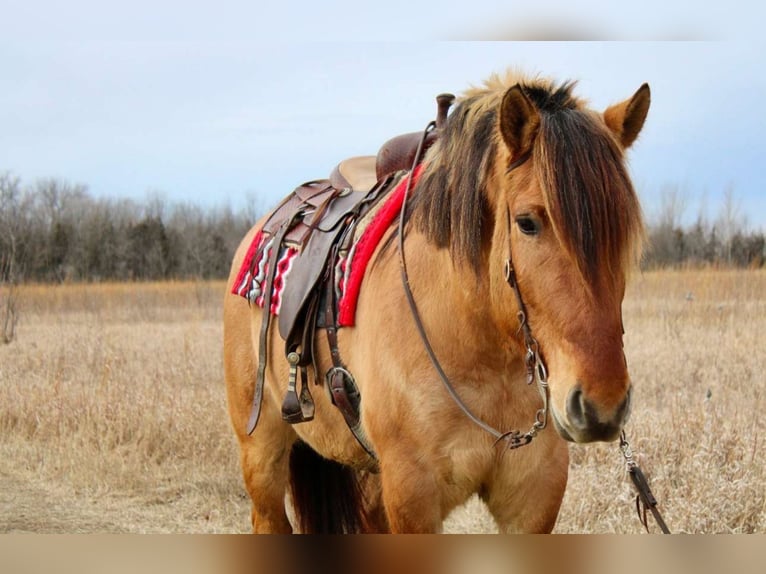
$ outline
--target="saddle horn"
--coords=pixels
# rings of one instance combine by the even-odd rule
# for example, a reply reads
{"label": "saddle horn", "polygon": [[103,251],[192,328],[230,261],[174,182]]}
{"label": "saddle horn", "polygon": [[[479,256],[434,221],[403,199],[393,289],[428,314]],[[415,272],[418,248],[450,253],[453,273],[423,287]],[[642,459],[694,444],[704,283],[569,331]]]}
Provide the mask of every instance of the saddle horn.
{"label": "saddle horn", "polygon": [[436,96],[437,105],[436,130],[441,130],[447,119],[448,112],[456,98],[454,94],[448,93],[443,93]]}
{"label": "saddle horn", "polygon": [[[423,131],[419,131],[400,135],[393,138],[384,143],[377,155],[376,162],[376,174],[378,181],[390,174],[400,170],[409,170],[412,166],[419,142]],[[441,129],[446,124],[448,113],[456,98],[453,94],[443,93],[436,96],[437,108],[436,129],[430,132],[425,142],[424,152],[437,140]]]}

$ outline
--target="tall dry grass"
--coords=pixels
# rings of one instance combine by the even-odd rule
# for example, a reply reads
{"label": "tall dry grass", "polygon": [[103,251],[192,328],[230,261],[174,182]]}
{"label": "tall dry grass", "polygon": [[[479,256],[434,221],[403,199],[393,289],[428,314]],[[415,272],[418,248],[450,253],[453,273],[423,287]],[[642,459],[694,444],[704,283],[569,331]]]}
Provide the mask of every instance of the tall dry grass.
{"label": "tall dry grass", "polygon": [[[236,446],[228,423],[222,379],[220,307],[224,284],[188,283],[39,286],[24,287],[19,296],[20,321],[17,341],[0,349],[0,532],[247,532],[250,506],[241,485]],[[766,532],[766,472],[764,468],[764,392],[766,312],[766,273],[759,271],[682,271],[647,273],[636,277],[625,302],[626,353],[635,383],[634,410],[627,432],[671,529],[686,532]],[[572,446],[570,481],[556,532],[640,532],[619,448],[614,444]],[[480,503],[475,500],[449,517],[447,532],[493,532],[494,524]]]}
{"label": "tall dry grass", "polygon": [[[0,511],[0,531],[7,529],[44,531],[216,531],[241,529],[244,499],[241,492],[235,447],[228,424],[222,383],[220,307],[224,283],[40,286],[24,288],[20,301],[22,316],[17,342],[0,349],[0,453],[4,462],[0,467],[0,478],[26,485],[34,492],[17,494],[19,506],[38,504],[28,494],[44,495],[38,507],[18,509],[10,502],[7,517]],[[48,518],[46,505],[65,500],[70,508]],[[97,516],[102,505],[114,508]],[[85,508],[86,516],[79,517],[79,507]],[[26,518],[17,517],[20,509]]]}

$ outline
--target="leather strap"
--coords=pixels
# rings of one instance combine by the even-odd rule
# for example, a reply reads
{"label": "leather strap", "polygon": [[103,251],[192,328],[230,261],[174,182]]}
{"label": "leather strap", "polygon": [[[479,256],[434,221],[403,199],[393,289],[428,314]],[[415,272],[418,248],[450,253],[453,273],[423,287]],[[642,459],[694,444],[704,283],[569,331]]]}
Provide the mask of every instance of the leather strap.
{"label": "leather strap", "polygon": [[297,215],[295,214],[284,222],[272,241],[272,252],[268,264],[268,275],[265,282],[265,291],[259,342],[259,361],[250,416],[246,429],[248,435],[252,434],[256,427],[260,414],[267,361],[268,343],[268,331],[270,326],[272,293],[274,280],[276,276],[282,241],[285,235],[290,228]]}
{"label": "leather strap", "polygon": [[300,241],[301,248],[305,247],[313,232],[317,229],[319,224],[322,220],[325,213],[333,202],[343,191],[342,189],[334,189],[324,201],[318,206],[310,224],[307,227],[307,229],[301,238]]}
{"label": "leather strap", "polygon": [[[315,405],[309,389],[309,379],[308,368],[312,367],[315,381],[317,381],[315,360],[313,347],[314,343],[318,297],[314,296],[309,301],[307,310],[302,316],[302,321],[294,327],[285,345],[285,355],[291,367],[288,389],[282,404],[282,417],[284,421],[293,424],[310,421],[314,419]],[[294,378],[300,372],[301,386],[299,395],[296,390]],[[291,359],[295,360],[295,364],[291,363]]]}
{"label": "leather strap", "polygon": [[410,173],[405,190],[399,222],[398,236],[401,276],[406,298],[417,329],[431,362],[438,374],[445,388],[454,401],[467,417],[480,427],[497,439],[501,438],[504,434],[476,417],[465,404],[457,393],[448,377],[444,371],[431,345],[427,335],[409,283],[404,247],[404,226],[407,202],[411,188],[412,174],[422,153],[427,136],[436,124],[432,120],[424,131],[413,164],[413,169]]}
{"label": "leather strap", "polygon": [[354,405],[350,400],[349,393],[349,383],[353,388],[354,392],[358,392],[354,378],[348,370],[342,360],[339,349],[337,334],[335,291],[334,262],[337,256],[338,244],[333,248],[331,259],[328,265],[328,278],[326,282],[325,329],[333,367],[326,373],[326,379],[334,405],[339,409],[352,433],[362,447],[373,460],[377,469],[377,457],[373,448],[369,443],[360,420],[358,404]]}
{"label": "leather strap", "polygon": [[[544,406],[537,413],[531,429],[525,433],[517,430],[502,432],[488,424],[475,415],[462,400],[443,369],[430,343],[409,283],[404,247],[404,229],[407,202],[413,181],[410,175],[405,189],[399,221],[398,234],[398,243],[401,277],[405,294],[415,325],[428,356],[445,389],[462,412],[474,423],[495,438],[495,442],[505,441],[510,450],[529,444],[541,429],[545,427],[545,418],[547,414],[547,383],[545,379],[545,369],[536,351],[531,356],[528,350],[526,364],[533,381],[536,373],[542,374],[537,380]],[[437,124],[432,121],[425,128],[413,162],[411,175],[420,159],[429,133]],[[520,302],[521,296],[515,281],[511,286]],[[525,320],[521,327],[528,332]],[[512,268],[509,258],[507,270]],[[521,312],[519,316],[521,322]]]}

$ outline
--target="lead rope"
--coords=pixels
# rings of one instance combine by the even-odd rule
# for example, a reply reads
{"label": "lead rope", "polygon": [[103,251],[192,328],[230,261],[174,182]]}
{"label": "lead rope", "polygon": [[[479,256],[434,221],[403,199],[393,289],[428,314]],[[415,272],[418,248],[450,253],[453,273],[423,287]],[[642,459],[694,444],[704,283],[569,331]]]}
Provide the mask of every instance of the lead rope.
{"label": "lead rope", "polygon": [[526,350],[525,364],[527,368],[528,378],[527,382],[537,381],[539,392],[543,402],[543,407],[537,411],[534,423],[526,433],[516,430],[501,432],[477,417],[462,400],[444,371],[430,343],[410,286],[404,250],[404,226],[407,202],[411,188],[414,171],[422,157],[424,143],[430,131],[436,127],[436,122],[432,121],[426,127],[420,139],[411,170],[406,183],[398,225],[398,247],[402,282],[407,300],[417,329],[430,360],[446,390],[461,411],[474,423],[495,438],[495,444],[505,440],[508,449],[515,449],[530,443],[535,436],[547,426],[548,398],[547,371],[539,354],[539,346],[533,336],[527,322],[522,300],[516,284],[510,257],[506,262],[506,278],[515,293],[517,300],[521,304],[519,313],[520,329],[524,334]]}
{"label": "lead rope", "polygon": [[647,479],[635,460],[630,444],[627,439],[624,429],[620,434],[619,446],[626,463],[626,469],[637,491],[636,502],[636,509],[639,519],[649,533],[647,514],[647,509],[649,510],[660,528],[663,534],[671,534],[657,507],[657,502],[649,486]]}

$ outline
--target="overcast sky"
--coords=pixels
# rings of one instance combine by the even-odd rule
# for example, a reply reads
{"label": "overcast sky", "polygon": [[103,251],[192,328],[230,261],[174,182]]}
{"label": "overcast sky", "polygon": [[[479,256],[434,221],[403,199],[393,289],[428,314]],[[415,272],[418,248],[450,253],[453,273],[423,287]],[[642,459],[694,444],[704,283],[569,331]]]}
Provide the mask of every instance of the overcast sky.
{"label": "overcast sky", "polygon": [[[171,201],[188,200],[204,205],[241,204],[246,195],[257,195],[266,208],[304,180],[326,176],[337,161],[351,155],[374,154],[382,142],[396,134],[421,129],[435,114],[434,95],[447,91],[456,93],[511,65],[561,79],[579,79],[577,91],[599,109],[630,96],[644,82],[651,84],[653,101],[644,132],[629,156],[631,171],[649,216],[656,210],[663,187],[676,186],[689,198],[689,217],[695,217],[702,197],[714,216],[726,186],[732,186],[752,227],[766,228],[766,176],[763,171],[766,79],[762,71],[763,41],[731,38],[690,42],[434,42],[435,30],[424,33],[425,42],[323,42],[322,26],[310,34],[298,25],[278,39],[242,42],[237,38],[224,39],[208,13],[187,21],[193,23],[164,34],[159,23],[173,20],[172,9],[154,8],[153,19],[136,10],[111,12],[94,2],[57,3],[38,20],[34,1],[4,6],[4,27],[11,31],[0,44],[0,172],[9,171],[29,183],[40,177],[55,177],[86,185],[94,195],[143,198],[156,191]],[[239,32],[267,27],[268,20],[244,10]],[[136,34],[109,34],[109,26],[89,27],[92,18],[128,25]],[[701,22],[676,30],[691,37],[707,30]],[[481,26],[463,28],[464,36]]]}

